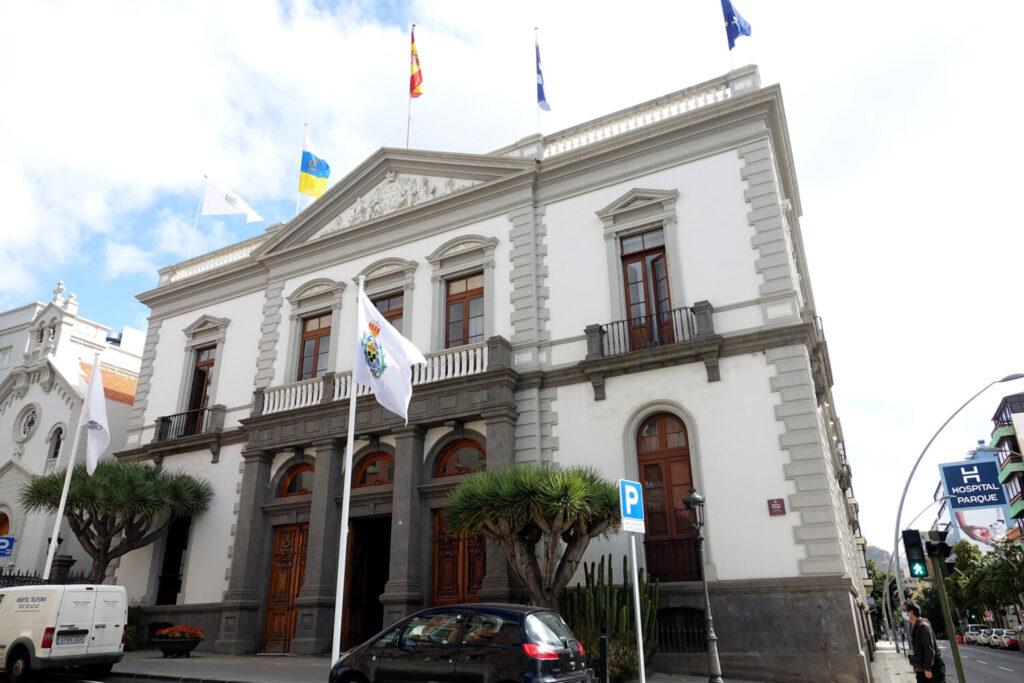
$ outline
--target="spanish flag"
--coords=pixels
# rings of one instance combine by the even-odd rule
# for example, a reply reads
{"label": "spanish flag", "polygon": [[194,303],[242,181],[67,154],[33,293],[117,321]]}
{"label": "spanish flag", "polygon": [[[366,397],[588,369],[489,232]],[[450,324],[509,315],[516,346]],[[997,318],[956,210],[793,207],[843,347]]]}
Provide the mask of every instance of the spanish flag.
{"label": "spanish flag", "polygon": [[326,161],[318,156],[307,134],[304,134],[304,143],[300,171],[299,192],[315,197],[321,196],[325,191],[330,172],[330,168]]}
{"label": "spanish flag", "polygon": [[410,97],[415,98],[422,95],[422,84],[423,80],[416,46],[414,30],[415,24],[411,31],[412,40],[411,45],[411,66],[410,89]]}

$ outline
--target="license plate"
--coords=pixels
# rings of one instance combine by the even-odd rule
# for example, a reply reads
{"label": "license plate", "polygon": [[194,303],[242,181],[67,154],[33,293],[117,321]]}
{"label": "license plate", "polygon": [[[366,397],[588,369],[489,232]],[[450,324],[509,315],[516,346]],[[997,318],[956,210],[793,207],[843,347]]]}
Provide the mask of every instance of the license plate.
{"label": "license plate", "polygon": [[59,635],[55,638],[58,645],[73,644],[83,644],[85,641],[85,635]]}

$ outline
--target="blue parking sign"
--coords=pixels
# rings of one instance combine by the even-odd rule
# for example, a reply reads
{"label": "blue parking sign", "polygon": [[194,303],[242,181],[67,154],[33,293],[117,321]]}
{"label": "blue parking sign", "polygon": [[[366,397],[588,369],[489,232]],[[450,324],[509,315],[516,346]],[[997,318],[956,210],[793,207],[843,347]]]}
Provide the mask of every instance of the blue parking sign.
{"label": "blue parking sign", "polygon": [[11,557],[15,541],[15,537],[5,536],[0,536],[0,557],[7,556]]}
{"label": "blue parking sign", "polygon": [[621,522],[623,530],[638,533],[645,533],[643,497],[641,484],[637,482],[621,479],[619,481]]}

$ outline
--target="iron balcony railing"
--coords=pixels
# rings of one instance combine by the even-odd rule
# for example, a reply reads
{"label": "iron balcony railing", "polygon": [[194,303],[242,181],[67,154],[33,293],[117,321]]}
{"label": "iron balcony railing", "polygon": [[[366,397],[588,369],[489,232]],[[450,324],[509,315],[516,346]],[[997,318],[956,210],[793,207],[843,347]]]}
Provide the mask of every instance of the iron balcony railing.
{"label": "iron balcony railing", "polygon": [[158,423],[156,441],[161,442],[201,434],[209,420],[209,409],[204,408],[185,412],[173,415],[160,417]]}
{"label": "iron balcony railing", "polygon": [[631,318],[606,324],[601,326],[603,340],[602,347],[602,355],[606,357],[686,341],[690,341],[696,338],[696,329],[694,313],[690,306],[650,315]]}

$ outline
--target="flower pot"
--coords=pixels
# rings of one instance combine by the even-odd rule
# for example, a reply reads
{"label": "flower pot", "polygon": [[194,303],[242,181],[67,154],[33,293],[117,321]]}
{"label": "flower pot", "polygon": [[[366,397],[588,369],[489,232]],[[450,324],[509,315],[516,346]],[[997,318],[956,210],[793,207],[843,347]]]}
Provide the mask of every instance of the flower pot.
{"label": "flower pot", "polygon": [[202,640],[201,638],[193,638],[189,639],[185,638],[159,638],[154,641],[165,657],[190,657],[191,651],[195,649]]}

